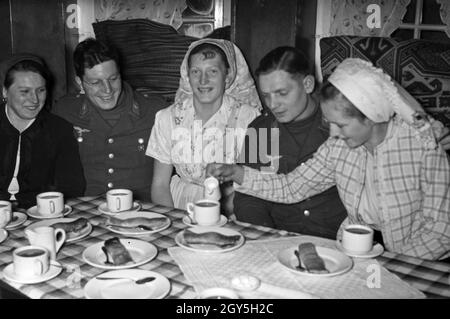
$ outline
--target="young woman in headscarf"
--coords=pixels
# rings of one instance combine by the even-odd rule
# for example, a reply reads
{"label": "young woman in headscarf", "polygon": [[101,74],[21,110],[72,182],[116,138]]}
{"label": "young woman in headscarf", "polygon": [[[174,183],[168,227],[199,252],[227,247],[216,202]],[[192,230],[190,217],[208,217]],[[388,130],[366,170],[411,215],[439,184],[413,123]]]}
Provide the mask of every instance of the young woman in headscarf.
{"label": "young woman in headscarf", "polygon": [[59,117],[48,112],[45,107],[48,101],[50,74],[43,61],[34,55],[24,54],[17,54],[3,61],[0,67],[0,80],[3,100],[0,104],[0,199],[16,202],[19,207],[26,208],[36,204],[36,195],[40,193],[53,190],[62,192],[66,198],[80,196],[84,194],[85,182],[77,144],[71,124]]}
{"label": "young woman in headscarf", "polygon": [[226,40],[210,39],[202,39],[191,44],[182,63],[180,85],[177,91],[174,104],[156,114],[155,123],[151,133],[146,154],[154,158],[154,173],[151,191],[153,202],[167,206],[185,209],[188,202],[192,202],[204,198],[204,189],[205,169],[207,164],[213,162],[235,163],[242,145],[248,124],[259,115],[261,106],[254,83],[242,53],[234,44]]}
{"label": "young woman in headscarf", "polygon": [[264,174],[252,169],[235,165],[209,165],[207,173],[225,180],[232,180],[242,185],[237,190],[259,197],[279,202],[290,203],[300,201],[336,185],[348,214],[340,229],[350,223],[365,224],[380,232],[385,246],[389,251],[432,260],[447,258],[450,254],[450,166],[446,154],[441,145],[437,143],[432,127],[419,105],[405,90],[395,84],[388,75],[368,62],[358,59],[347,59],[338,66],[321,90],[321,107],[325,121],[330,127],[330,137],[318,150],[313,158],[286,175]]}

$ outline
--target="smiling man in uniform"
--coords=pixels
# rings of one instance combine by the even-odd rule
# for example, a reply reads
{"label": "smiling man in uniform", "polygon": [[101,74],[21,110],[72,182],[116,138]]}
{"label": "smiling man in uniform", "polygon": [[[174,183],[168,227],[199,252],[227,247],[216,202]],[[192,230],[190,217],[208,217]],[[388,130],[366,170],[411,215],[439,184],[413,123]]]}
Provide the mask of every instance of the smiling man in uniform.
{"label": "smiling man in uniform", "polygon": [[73,55],[76,76],[75,79],[80,88],[80,94],[73,96],[66,96],[59,100],[54,109],[54,113],[64,118],[73,124],[75,134],[79,144],[80,153],[87,182],[85,195],[89,196],[105,194],[109,189],[123,188],[132,189],[135,199],[150,200],[150,190],[153,172],[153,159],[145,155],[145,149],[154,122],[154,118],[157,111],[167,106],[165,100],[158,96],[147,94],[143,95],[133,90],[129,84],[122,80],[119,67],[119,57],[117,51],[108,45],[97,40],[90,38],[78,43]]}

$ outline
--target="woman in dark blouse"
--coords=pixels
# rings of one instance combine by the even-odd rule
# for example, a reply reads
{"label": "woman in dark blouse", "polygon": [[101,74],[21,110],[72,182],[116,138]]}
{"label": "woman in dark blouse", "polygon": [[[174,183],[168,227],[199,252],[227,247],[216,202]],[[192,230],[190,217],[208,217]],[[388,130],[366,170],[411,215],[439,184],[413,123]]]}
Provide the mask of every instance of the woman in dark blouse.
{"label": "woman in dark blouse", "polygon": [[0,79],[2,86],[2,100],[0,104],[0,199],[5,200],[17,201],[19,207],[28,208],[36,204],[36,195],[42,192],[51,191],[61,191],[66,198],[84,195],[85,181],[77,145],[71,124],[59,117],[49,113],[46,109],[47,95],[50,77],[49,71],[42,60],[36,56],[25,54],[19,54],[11,57],[0,64]]}

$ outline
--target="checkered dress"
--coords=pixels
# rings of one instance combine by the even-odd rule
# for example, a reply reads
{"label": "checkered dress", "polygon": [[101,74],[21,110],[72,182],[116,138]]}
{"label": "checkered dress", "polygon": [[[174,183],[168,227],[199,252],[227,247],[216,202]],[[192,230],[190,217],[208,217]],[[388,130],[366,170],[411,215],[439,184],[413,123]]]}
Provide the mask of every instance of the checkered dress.
{"label": "checkered dress", "polygon": [[[376,225],[382,232],[385,245],[388,250],[425,259],[439,259],[450,255],[450,169],[449,160],[440,145],[437,149],[427,149],[414,130],[406,124],[396,119],[391,122],[384,141],[376,147],[373,154],[374,160],[375,181],[380,225]],[[265,173],[245,167],[244,183],[236,190],[258,197],[278,202],[291,203],[297,202],[321,192],[336,184],[349,216],[343,223],[364,223],[364,216],[357,214],[365,179],[367,151],[366,147],[349,148],[343,140],[329,138],[318,150],[312,159],[302,164],[289,174],[279,175]]]}

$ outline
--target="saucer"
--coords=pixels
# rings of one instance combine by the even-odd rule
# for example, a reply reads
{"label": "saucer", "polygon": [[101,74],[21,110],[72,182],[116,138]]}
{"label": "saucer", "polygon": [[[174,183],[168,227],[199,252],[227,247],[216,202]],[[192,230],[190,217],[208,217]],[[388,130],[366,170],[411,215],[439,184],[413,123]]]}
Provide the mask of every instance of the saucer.
{"label": "saucer", "polygon": [[64,210],[62,213],[49,215],[44,215],[40,214],[37,210],[37,206],[34,206],[28,209],[27,212],[28,216],[38,219],[46,219],[59,218],[67,215],[71,213],[73,211],[72,210],[71,206],[67,205],[64,205]]}
{"label": "saucer", "polygon": [[336,247],[341,251],[347,255],[351,257],[362,258],[371,258],[376,257],[380,255],[384,252],[384,247],[380,244],[378,243],[374,245],[371,251],[364,253],[356,253],[348,251],[343,247],[341,242],[340,240],[336,240]]}
{"label": "saucer", "polygon": [[9,230],[14,229],[18,227],[24,223],[27,219],[27,215],[23,213],[19,212],[13,212],[13,217],[12,221],[4,228]]}
{"label": "saucer", "polygon": [[56,261],[50,261],[49,270],[45,274],[38,276],[23,278],[17,276],[14,271],[14,264],[12,263],[3,269],[3,274],[6,279],[16,283],[27,284],[33,284],[42,282],[47,281],[57,276],[61,273],[62,269],[61,264]]}
{"label": "saucer", "polygon": [[193,224],[189,216],[184,216],[182,220],[183,223],[189,226],[198,227],[220,227],[226,224],[228,221],[227,217],[223,215],[221,215],[218,223],[211,225],[205,225]]}
{"label": "saucer", "polygon": [[4,229],[0,229],[0,243],[2,243],[8,236],[8,232]]}
{"label": "saucer", "polygon": [[141,208],[142,207],[140,203],[135,201],[134,203],[133,201],[133,207],[125,211],[118,212],[116,213],[112,213],[107,206],[107,203],[105,202],[98,206],[98,211],[103,214],[115,216],[124,212],[130,212],[139,211]]}

